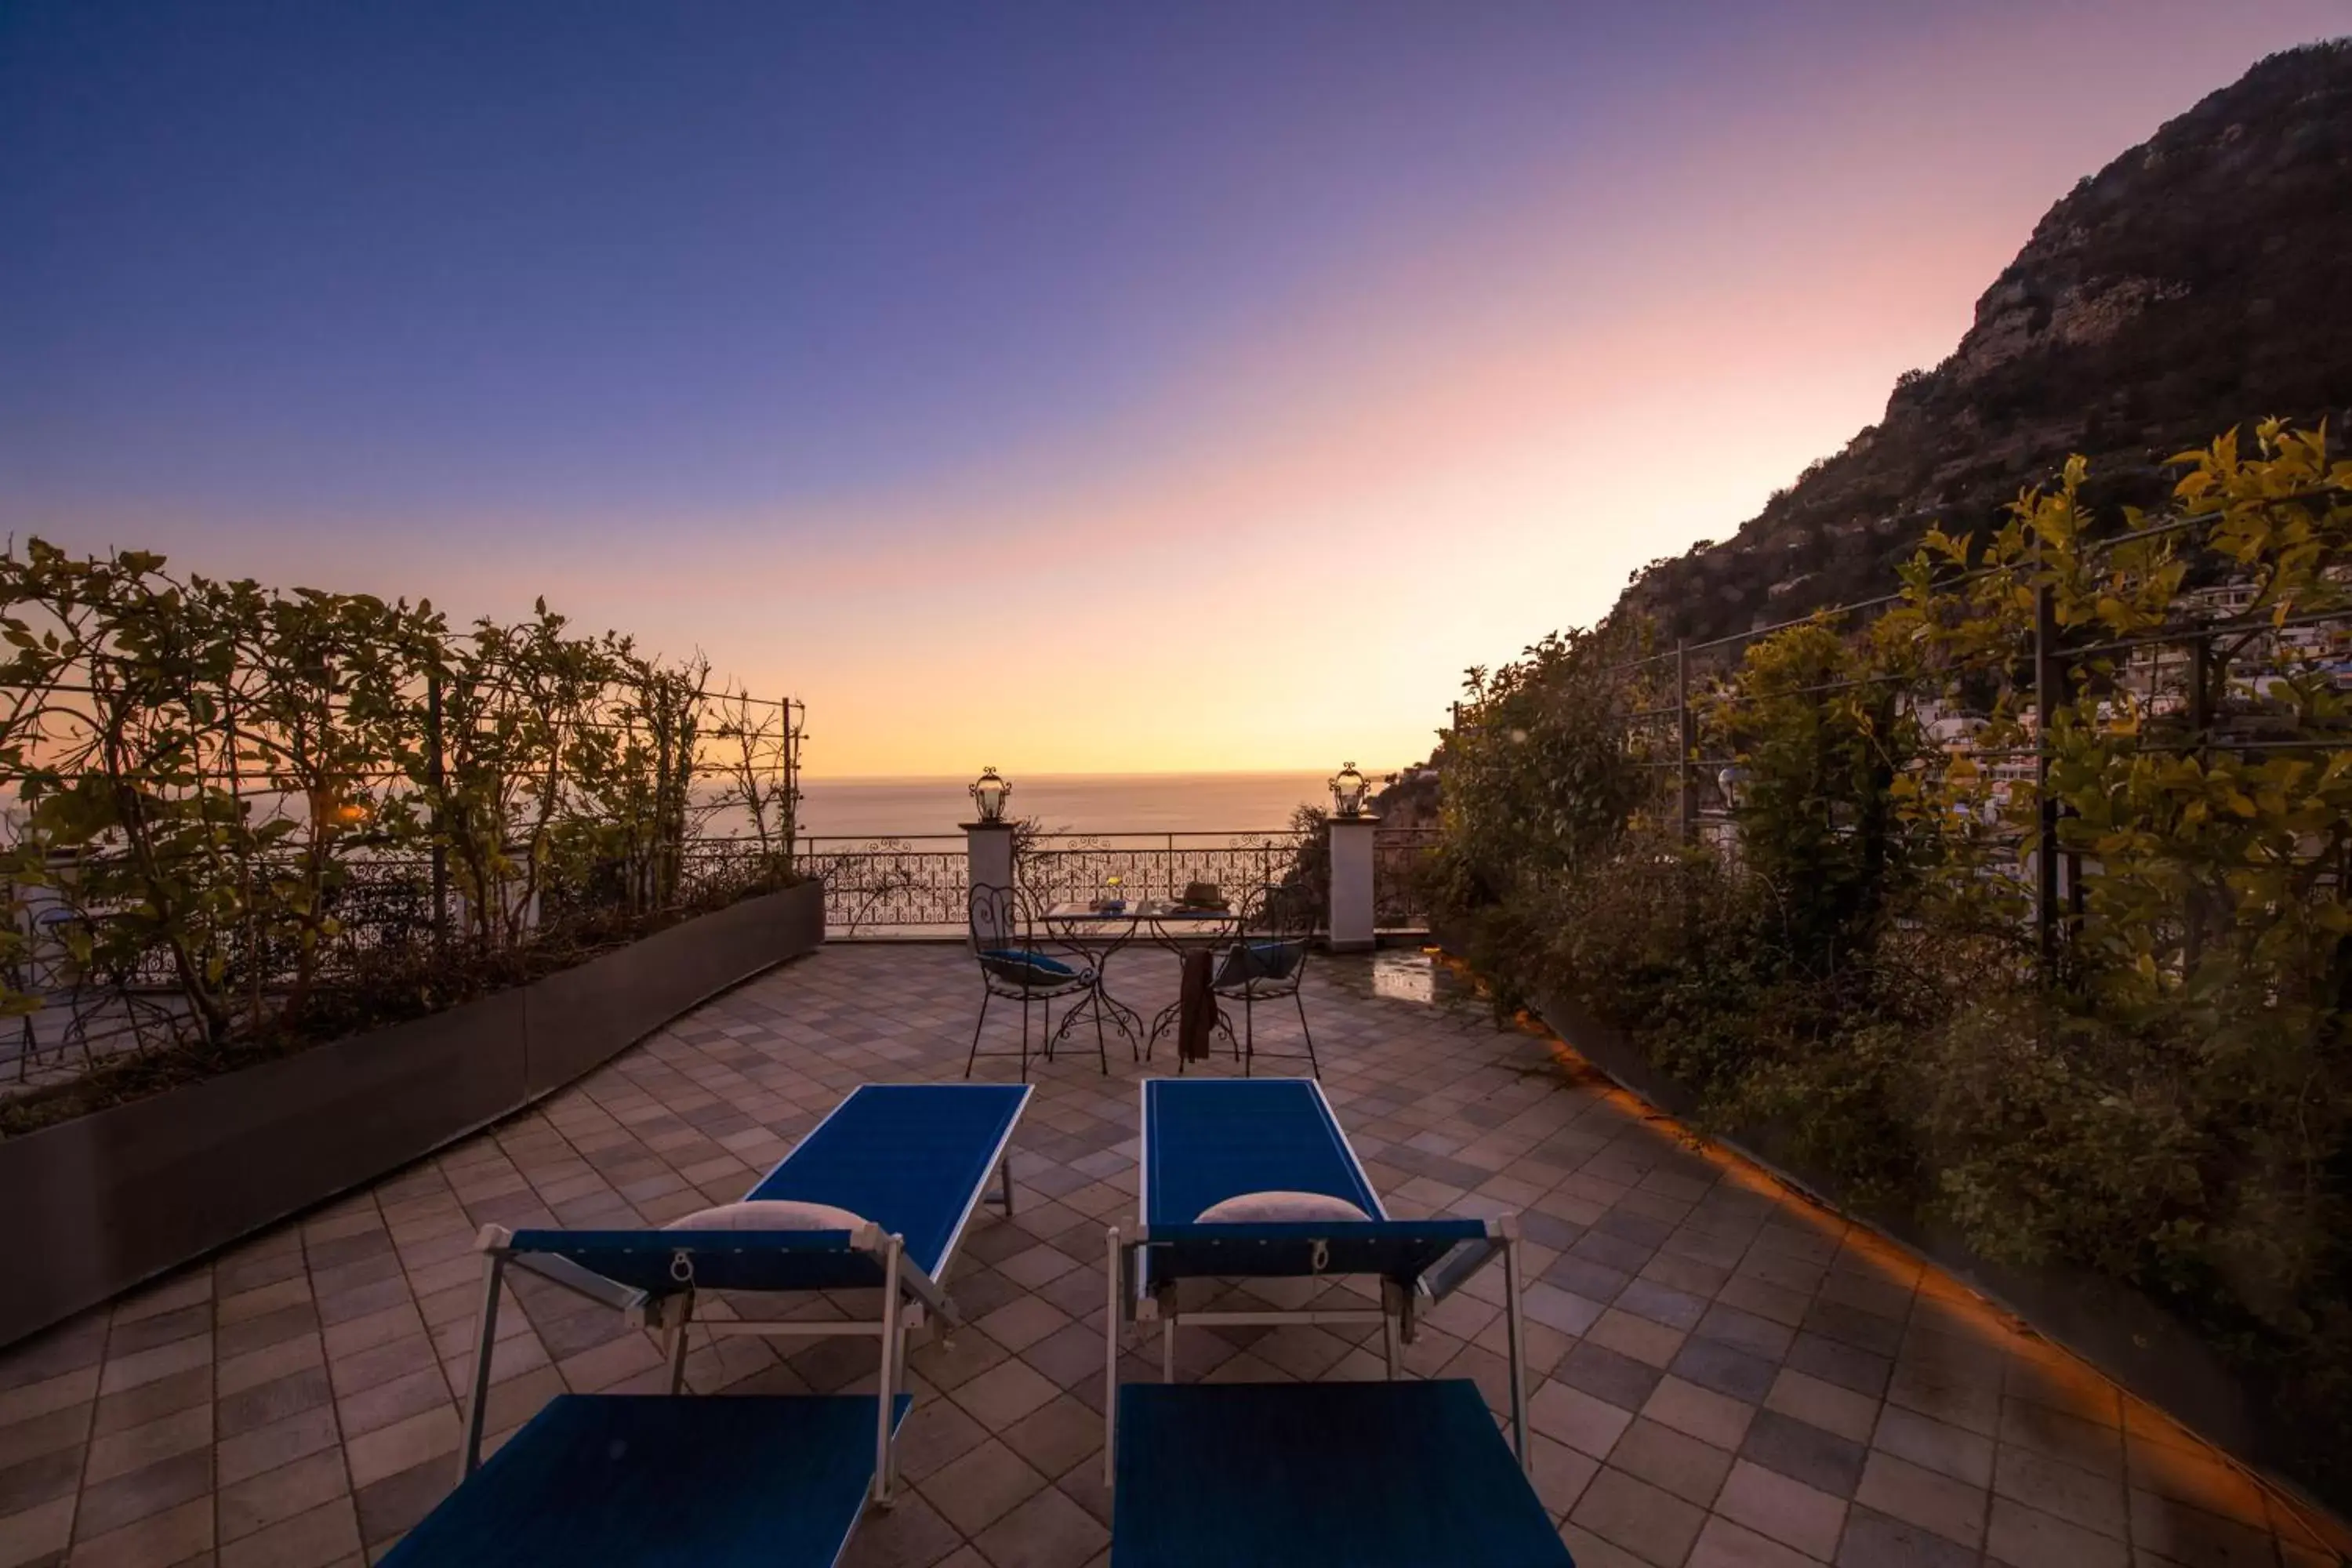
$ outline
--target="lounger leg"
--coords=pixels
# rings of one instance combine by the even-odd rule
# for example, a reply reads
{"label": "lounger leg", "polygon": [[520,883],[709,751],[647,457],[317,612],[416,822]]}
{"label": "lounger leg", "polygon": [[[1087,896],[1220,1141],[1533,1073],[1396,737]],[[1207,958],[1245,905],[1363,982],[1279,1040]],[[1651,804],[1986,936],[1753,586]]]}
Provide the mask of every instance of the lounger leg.
{"label": "lounger leg", "polygon": [[486,1404],[490,1383],[496,1328],[505,1254],[492,1249],[485,1257],[483,1294],[478,1318],[479,1327],[461,1449],[459,1479],[460,1485],[479,1464],[478,1455],[486,1419]]}
{"label": "lounger leg", "polygon": [[1163,1383],[1172,1384],[1175,1380],[1175,1321],[1172,1314],[1162,1318],[1161,1342]]}
{"label": "lounger leg", "polygon": [[1014,1212],[1014,1191],[1008,1153],[1000,1163],[1000,1173],[1003,1188],[1003,1205],[1004,1213],[1009,1218]]}
{"label": "lounger leg", "polygon": [[[903,1322],[896,1337],[897,1351],[891,1381],[894,1393],[894,1404],[897,1391],[904,1390],[908,1386],[907,1362],[908,1352],[908,1331]],[[891,1486],[895,1488],[898,1480],[896,1447],[894,1439],[888,1449],[889,1477]]]}
{"label": "lounger leg", "polygon": [[693,1293],[689,1289],[678,1300],[676,1321],[668,1329],[669,1394],[675,1396],[683,1392],[688,1340],[688,1330],[693,1306]]}
{"label": "lounger leg", "polygon": [[1244,998],[1244,1078],[1250,1077],[1254,1067],[1254,1003]]}
{"label": "lounger leg", "polygon": [[1523,1471],[1532,1472],[1528,1439],[1524,1364],[1524,1332],[1521,1300],[1519,1241],[1514,1226],[1507,1237],[1504,1257],[1507,1301],[1507,1312],[1511,1402],[1515,1446]]}
{"label": "lounger leg", "polygon": [[1118,1392],[1118,1363],[1121,1287],[1120,1231],[1115,1226],[1108,1228],[1107,1252],[1108,1297],[1106,1320],[1104,1480],[1107,1488],[1115,1485],[1116,1420]]}
{"label": "lounger leg", "polygon": [[877,1420],[876,1462],[872,1495],[877,1506],[891,1506],[892,1433],[895,1395],[893,1375],[900,1319],[898,1306],[900,1261],[904,1244],[902,1236],[893,1234],[887,1238],[879,1363],[877,1373]]}

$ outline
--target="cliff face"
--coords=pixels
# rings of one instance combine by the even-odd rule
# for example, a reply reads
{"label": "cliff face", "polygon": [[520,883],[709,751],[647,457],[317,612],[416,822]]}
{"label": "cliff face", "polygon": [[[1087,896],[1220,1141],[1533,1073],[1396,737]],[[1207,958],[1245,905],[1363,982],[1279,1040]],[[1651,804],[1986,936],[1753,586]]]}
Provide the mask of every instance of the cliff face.
{"label": "cliff face", "polygon": [[1391,831],[1432,829],[1439,825],[1440,800],[1439,781],[1444,760],[1442,748],[1426,762],[1391,776],[1383,788],[1369,802],[1370,811],[1379,818],[1382,828]]}
{"label": "cliff face", "polygon": [[1644,569],[1620,605],[1655,617],[1664,635],[1702,640],[1890,590],[1893,568],[1932,522],[1982,531],[2021,488],[2047,479],[2070,453],[2091,458],[2101,505],[2160,500],[2169,484],[2158,467],[2169,454],[2274,413],[2303,422],[2340,415],[2352,402],[2352,39],[2273,56],[2080,184],[2045,215],[2024,248],[1978,300],[1973,325],[1943,364],[1898,378],[1883,418],[1775,497],[1731,539]]}

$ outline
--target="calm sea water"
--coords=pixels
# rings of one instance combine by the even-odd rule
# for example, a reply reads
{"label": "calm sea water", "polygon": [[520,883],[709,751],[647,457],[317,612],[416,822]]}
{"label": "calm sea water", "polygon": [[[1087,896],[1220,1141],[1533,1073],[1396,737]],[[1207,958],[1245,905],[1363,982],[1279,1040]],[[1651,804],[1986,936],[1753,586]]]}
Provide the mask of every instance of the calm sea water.
{"label": "calm sea water", "polygon": [[[1180,774],[1027,775],[1014,777],[1010,809],[1017,816],[1035,818],[1046,831],[1087,834],[1261,831],[1286,826],[1297,805],[1328,803],[1328,773],[1234,773]],[[861,837],[952,834],[973,814],[966,777],[876,779],[804,779],[799,831],[804,836]]]}

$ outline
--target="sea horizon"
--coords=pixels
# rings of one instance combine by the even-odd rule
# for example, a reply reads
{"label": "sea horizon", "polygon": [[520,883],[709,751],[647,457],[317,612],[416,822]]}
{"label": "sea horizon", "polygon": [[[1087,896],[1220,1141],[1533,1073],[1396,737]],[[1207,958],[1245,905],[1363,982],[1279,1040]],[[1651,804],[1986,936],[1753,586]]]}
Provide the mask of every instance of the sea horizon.
{"label": "sea horizon", "polygon": [[[1035,820],[1045,832],[1087,834],[1246,834],[1285,829],[1300,805],[1328,805],[1332,769],[1013,774],[1009,811],[1016,817]],[[898,837],[956,834],[972,814],[968,775],[803,775],[797,831],[803,839]],[[1376,785],[1389,770],[1362,769]]]}

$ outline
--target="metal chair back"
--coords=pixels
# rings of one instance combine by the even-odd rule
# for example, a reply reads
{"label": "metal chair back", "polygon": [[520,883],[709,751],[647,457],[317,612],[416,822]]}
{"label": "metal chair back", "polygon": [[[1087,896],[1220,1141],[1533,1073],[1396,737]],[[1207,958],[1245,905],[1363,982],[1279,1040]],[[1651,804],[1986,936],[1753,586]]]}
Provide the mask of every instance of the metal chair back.
{"label": "metal chair back", "polygon": [[1300,884],[1267,884],[1253,890],[1239,920],[1235,944],[1222,954],[1213,988],[1256,998],[1288,996],[1297,992],[1314,931],[1314,902],[1311,889]]}
{"label": "metal chair back", "polygon": [[968,945],[975,954],[1023,945],[1028,932],[1023,900],[1010,886],[982,884],[971,888],[968,901]]}

